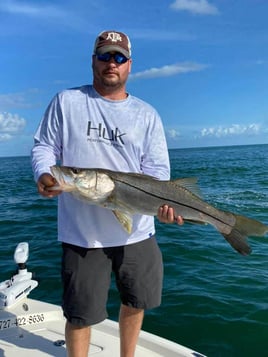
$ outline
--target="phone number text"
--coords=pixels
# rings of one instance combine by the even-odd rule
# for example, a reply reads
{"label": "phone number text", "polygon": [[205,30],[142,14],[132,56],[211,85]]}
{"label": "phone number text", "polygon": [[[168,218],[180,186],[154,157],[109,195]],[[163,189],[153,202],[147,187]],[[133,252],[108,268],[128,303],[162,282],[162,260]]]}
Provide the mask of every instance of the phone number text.
{"label": "phone number text", "polygon": [[41,323],[45,321],[45,317],[44,314],[40,313],[42,314],[37,314],[21,316],[19,317],[6,319],[0,320],[0,330],[9,329],[7,328],[22,327],[28,325],[36,324]]}

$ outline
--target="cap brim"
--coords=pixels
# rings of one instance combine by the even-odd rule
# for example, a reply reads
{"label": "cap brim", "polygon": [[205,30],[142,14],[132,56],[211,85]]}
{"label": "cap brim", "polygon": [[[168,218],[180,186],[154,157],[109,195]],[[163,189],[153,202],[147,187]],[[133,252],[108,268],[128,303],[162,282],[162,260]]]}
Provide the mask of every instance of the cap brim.
{"label": "cap brim", "polygon": [[129,52],[123,49],[122,47],[114,45],[106,45],[108,46],[103,46],[97,49],[95,53],[98,54],[102,54],[113,51],[118,52],[122,54],[127,58],[129,59],[130,57]]}

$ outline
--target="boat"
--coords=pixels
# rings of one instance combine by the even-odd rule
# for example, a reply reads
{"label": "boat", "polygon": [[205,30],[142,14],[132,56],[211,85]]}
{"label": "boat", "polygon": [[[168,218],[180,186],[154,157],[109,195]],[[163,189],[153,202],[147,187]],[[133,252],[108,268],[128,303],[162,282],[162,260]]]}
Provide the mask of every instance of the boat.
{"label": "boat", "polygon": [[[8,280],[3,281],[0,285],[0,357],[46,357],[44,356],[62,357],[66,356],[66,347],[64,334],[65,322],[61,307],[57,305],[29,298],[28,296],[32,290],[38,286],[38,282],[33,279],[32,273],[27,270],[26,264],[29,254],[29,246],[27,242],[22,242],[15,248],[14,259],[18,266],[18,272]],[[141,330],[136,350],[135,357],[205,357],[204,355],[182,345]],[[92,327],[92,334],[88,356],[105,357],[120,357],[118,323],[108,319],[106,320]]]}

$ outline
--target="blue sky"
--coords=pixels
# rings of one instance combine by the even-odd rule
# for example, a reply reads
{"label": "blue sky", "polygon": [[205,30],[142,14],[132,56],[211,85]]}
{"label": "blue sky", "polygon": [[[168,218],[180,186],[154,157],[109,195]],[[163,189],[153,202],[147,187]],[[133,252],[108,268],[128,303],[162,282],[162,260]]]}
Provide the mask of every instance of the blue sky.
{"label": "blue sky", "polygon": [[0,0],[0,156],[29,155],[32,145],[34,133],[51,98],[60,90],[92,82],[91,67],[91,54],[96,35],[103,30],[119,30],[127,33],[132,41],[133,65],[128,84],[128,91],[153,105],[161,115],[166,133],[169,148],[175,148],[268,143],[268,0],[123,0],[52,0]]}

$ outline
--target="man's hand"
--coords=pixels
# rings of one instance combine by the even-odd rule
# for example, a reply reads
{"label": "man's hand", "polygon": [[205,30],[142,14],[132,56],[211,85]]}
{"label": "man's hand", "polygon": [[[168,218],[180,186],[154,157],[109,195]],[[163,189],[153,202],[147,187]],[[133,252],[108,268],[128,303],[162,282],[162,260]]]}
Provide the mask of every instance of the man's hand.
{"label": "man's hand", "polygon": [[180,225],[182,225],[184,222],[182,217],[181,216],[177,216],[177,218],[174,214],[174,209],[171,207],[167,205],[162,205],[164,206],[159,207],[157,216],[160,222],[165,223],[176,223]]}
{"label": "man's hand", "polygon": [[39,194],[43,196],[44,197],[51,198],[56,196],[60,194],[63,191],[57,190],[51,190],[50,192],[49,187],[50,187],[54,186],[57,182],[54,177],[50,174],[49,173],[45,173],[40,176],[37,183],[37,187]]}

